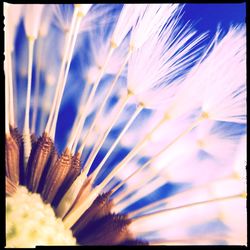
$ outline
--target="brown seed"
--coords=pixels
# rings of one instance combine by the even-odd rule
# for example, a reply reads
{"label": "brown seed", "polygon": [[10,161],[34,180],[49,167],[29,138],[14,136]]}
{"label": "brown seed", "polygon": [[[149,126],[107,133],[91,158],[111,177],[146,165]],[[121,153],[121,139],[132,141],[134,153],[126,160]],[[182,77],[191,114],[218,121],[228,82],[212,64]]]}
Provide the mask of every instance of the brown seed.
{"label": "brown seed", "polygon": [[[19,180],[21,185],[25,185],[26,183],[26,171],[24,165],[24,148],[23,137],[21,133],[19,132],[18,128],[13,128],[11,125],[10,127],[10,131],[13,138],[16,142],[19,148],[19,169],[20,173],[19,176]],[[33,133],[30,137],[31,138],[32,148],[36,143],[37,139],[35,135]]]}
{"label": "brown seed", "polygon": [[16,142],[18,146],[19,150],[19,181],[21,185],[24,185],[25,183],[25,173],[24,162],[23,139],[22,135],[19,131],[18,128],[13,128],[11,125],[10,127],[10,132],[13,138]]}
{"label": "brown seed", "polygon": [[31,137],[31,141],[32,147],[36,144],[38,139],[37,138],[35,134],[31,134],[30,139]]}
{"label": "brown seed", "polygon": [[57,207],[60,202],[62,198],[65,194],[74,181],[80,173],[81,169],[81,165],[80,156],[81,155],[77,154],[72,157],[72,162],[68,172],[65,178],[56,195],[54,200],[53,201],[53,206],[56,207]]}
{"label": "brown seed", "polygon": [[89,223],[94,221],[102,217],[103,217],[111,212],[112,204],[113,203],[109,200],[110,196],[111,193],[109,192],[107,193],[105,193],[98,196],[93,203],[79,219],[73,226],[71,229],[75,237],[80,233],[80,231],[84,229]]}
{"label": "brown seed", "polygon": [[19,175],[20,171],[19,170],[19,148],[16,141],[12,136],[11,134],[7,134],[5,144],[6,142],[5,149],[5,158],[6,174],[10,179],[13,182],[18,185],[19,183]]}
{"label": "brown seed", "polygon": [[46,179],[42,194],[43,199],[47,202],[52,203],[53,200],[58,190],[62,184],[68,172],[71,165],[72,159],[72,155],[69,149],[66,149],[63,154],[59,157],[55,164],[50,168],[47,176]]}
{"label": "brown seed", "polygon": [[65,188],[66,191],[69,187],[77,177],[80,174],[81,170],[81,165],[80,156],[81,155],[77,154],[72,157],[72,163],[68,173],[66,177],[64,182]]}
{"label": "brown seed", "polygon": [[46,180],[49,170],[52,169],[59,158],[59,155],[55,148],[53,146],[53,148],[51,152],[50,156],[46,165],[43,171],[40,181],[37,193],[42,193],[43,190],[46,183]]}
{"label": "brown seed", "polygon": [[97,220],[92,223],[92,222],[86,227],[78,234],[77,239],[78,243],[85,245],[115,245],[120,244],[125,241],[132,238],[129,232],[128,227],[131,222],[125,215],[113,214],[109,214]]}
{"label": "brown seed", "polygon": [[49,158],[51,154],[51,152],[54,147],[54,145],[52,141],[44,131],[43,136],[38,139],[36,143],[32,148],[29,160],[28,159],[27,172],[28,185],[29,190],[33,192],[37,192],[40,180],[44,169]]}
{"label": "brown seed", "polygon": [[10,132],[14,140],[15,140],[19,147],[21,147],[22,143],[23,145],[23,140],[22,135],[19,131],[18,128],[13,128],[11,125],[10,127]]}
{"label": "brown seed", "polygon": [[5,176],[5,184],[6,194],[9,196],[11,196],[16,192],[17,186],[15,183],[11,181],[9,177]]}

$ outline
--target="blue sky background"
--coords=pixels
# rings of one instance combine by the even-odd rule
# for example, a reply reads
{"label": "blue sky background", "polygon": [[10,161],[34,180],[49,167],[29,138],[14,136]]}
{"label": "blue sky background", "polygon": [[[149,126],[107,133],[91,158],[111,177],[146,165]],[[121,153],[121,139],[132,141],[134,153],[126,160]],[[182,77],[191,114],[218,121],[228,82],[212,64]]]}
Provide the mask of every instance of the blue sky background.
{"label": "blue sky background", "polygon": [[246,3],[234,4],[228,4],[224,3],[222,4],[185,4],[183,11],[184,11],[183,20],[192,20],[196,29],[202,32],[210,31],[210,34],[213,35],[216,31],[219,24],[223,30],[227,31],[230,25],[237,25],[245,23],[246,17]]}
{"label": "blue sky background", "polygon": [[200,30],[204,30],[208,29],[211,30],[215,30],[215,28],[219,23],[223,27],[227,27],[231,24],[236,24],[245,22],[246,12],[246,6],[245,2],[240,4],[186,4],[184,8],[185,13],[183,18],[193,20],[200,20],[197,24]]}

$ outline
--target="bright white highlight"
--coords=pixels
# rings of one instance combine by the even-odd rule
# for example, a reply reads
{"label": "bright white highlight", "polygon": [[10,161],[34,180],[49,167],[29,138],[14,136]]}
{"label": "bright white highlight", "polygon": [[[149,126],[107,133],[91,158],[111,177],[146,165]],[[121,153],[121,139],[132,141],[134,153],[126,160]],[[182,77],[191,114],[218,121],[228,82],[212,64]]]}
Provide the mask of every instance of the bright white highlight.
{"label": "bright white highlight", "polygon": [[139,16],[141,14],[145,7],[145,5],[143,5],[125,4],[122,10],[118,20],[112,36],[111,42],[113,43],[113,46],[118,47],[125,37],[130,30],[135,24],[136,23]]}
{"label": "bright white highlight", "polygon": [[38,36],[38,34],[40,26],[40,22],[41,22],[44,5],[42,4],[26,4],[24,8],[24,24],[26,35],[29,37],[33,37],[31,38],[36,39]]}

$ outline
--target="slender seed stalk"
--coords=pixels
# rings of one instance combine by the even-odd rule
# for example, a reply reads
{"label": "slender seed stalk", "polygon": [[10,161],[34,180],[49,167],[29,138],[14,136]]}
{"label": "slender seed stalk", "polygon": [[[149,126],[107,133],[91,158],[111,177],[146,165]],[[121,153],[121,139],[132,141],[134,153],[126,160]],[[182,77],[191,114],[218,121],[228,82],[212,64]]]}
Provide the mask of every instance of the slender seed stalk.
{"label": "slender seed stalk", "polygon": [[184,136],[189,132],[203,119],[201,118],[200,117],[197,121],[197,124],[196,123],[196,122],[189,127],[183,132],[175,139],[163,149],[148,161],[142,166],[135,171],[124,180],[116,186],[113,188],[112,193],[116,192],[120,187],[124,185],[127,181],[147,167],[150,166],[151,163],[164,152],[172,145]]}
{"label": "slender seed stalk", "polygon": [[[84,84],[84,87],[83,92],[81,96],[80,103],[80,108],[78,110],[76,118],[72,127],[70,136],[69,137],[67,144],[71,140],[73,132],[76,130],[78,122],[79,122],[81,114],[84,112],[86,100],[87,99],[90,88],[90,84],[92,83],[86,82],[86,84]],[[75,154],[76,148],[78,144],[78,143],[76,140],[75,142],[72,149],[72,153]],[[76,136],[80,136],[81,135],[81,131],[79,131],[78,135]]]}
{"label": "slender seed stalk", "polygon": [[[134,176],[138,173],[142,171],[145,166],[145,163],[143,166],[139,168],[126,178],[118,184],[117,185],[113,187],[112,192],[113,193],[114,193],[128,181]],[[125,195],[121,196],[124,197],[124,196]],[[120,200],[123,198],[119,199]]]}
{"label": "slender seed stalk", "polygon": [[55,135],[56,126],[59,113],[59,110],[62,98],[68,75],[71,62],[76,42],[77,37],[82,19],[83,16],[79,13],[78,13],[74,31],[73,30],[73,35],[71,44],[69,49],[69,53],[67,57],[66,68],[64,74],[62,85],[60,89],[59,95],[57,99],[56,110],[55,108],[54,118],[51,127],[50,134],[53,139],[54,139]]}
{"label": "slender seed stalk", "polygon": [[125,165],[139,152],[150,139],[150,138],[155,131],[165,122],[169,119],[169,116],[167,115],[165,115],[151,131],[145,136],[143,140],[138,143],[129,153],[120,163],[115,169],[118,168],[116,169],[120,168],[119,169]]}
{"label": "slender seed stalk", "polygon": [[[170,147],[180,139],[190,132],[193,128],[197,126],[204,118],[201,116],[196,120],[184,131],[178,136],[170,143],[167,146],[154,156],[149,159],[141,168],[142,169],[146,167],[150,164],[158,157]],[[102,183],[99,184],[103,189],[107,184],[115,175],[124,165],[124,164],[118,164],[118,166],[113,169],[102,182]],[[120,162],[122,163],[124,161]],[[126,161],[127,163],[127,160]]]}
{"label": "slender seed stalk", "polygon": [[9,79],[7,71],[8,73],[8,57],[6,57],[5,60],[4,64],[5,72],[5,133],[6,135],[10,135],[9,118]]}
{"label": "slender seed stalk", "polygon": [[61,65],[58,79],[56,87],[55,97],[53,100],[52,106],[49,118],[47,124],[45,128],[45,132],[50,135],[49,131],[50,132],[52,124],[52,120],[54,116],[55,111],[57,102],[57,99],[59,95],[60,91],[62,87],[62,83],[64,75],[67,58],[68,56],[71,43],[71,40],[76,22],[78,12],[78,8],[75,7],[72,19],[71,24],[69,31],[69,33],[64,33],[67,34],[67,39],[65,42],[64,52],[62,61]]}
{"label": "slender seed stalk", "polygon": [[31,150],[31,146],[30,129],[29,125],[30,119],[30,103],[31,93],[32,73],[33,56],[34,50],[34,45],[35,39],[32,37],[28,37],[28,62],[28,78],[27,91],[26,102],[25,115],[23,132],[24,144],[24,164],[26,167],[28,160]]}
{"label": "slender seed stalk", "polygon": [[[47,122],[46,119],[48,115],[47,112],[46,103],[42,103],[41,116],[39,124],[38,133],[38,134],[42,134],[45,129],[46,123]],[[45,81],[45,89],[42,95],[41,100],[44,100],[45,97],[49,96],[49,92],[51,91],[49,84],[50,86],[50,84],[47,79],[45,79],[46,83]]]}
{"label": "slender seed stalk", "polygon": [[[163,168],[159,170],[155,169],[152,165],[149,165],[148,168],[149,168],[151,173],[153,173],[149,176],[145,176],[145,177],[142,182],[138,182],[138,185],[135,185],[133,186],[129,189],[126,188],[120,191],[118,197],[114,198],[114,203],[117,204],[121,202],[121,203],[128,203],[131,201],[127,202],[122,202],[123,199],[127,196],[131,194],[129,201],[131,197],[132,199],[133,201],[137,195],[137,198],[140,193],[141,195],[143,190],[143,186],[144,186],[148,184],[152,186],[154,187],[152,188],[156,188],[160,187],[156,184],[157,185],[153,185],[151,184],[159,178],[155,178],[159,176],[160,176],[164,178],[166,182],[169,178],[164,172],[166,170]],[[116,192],[120,187],[126,183],[124,179],[119,185],[113,187],[111,191]],[[137,175],[135,174],[141,171],[137,169],[135,172],[130,175]],[[129,176],[125,179],[128,181],[133,176]],[[118,205],[120,209],[121,206],[122,205]],[[128,205],[124,204],[123,206],[127,206]]]}
{"label": "slender seed stalk", "polygon": [[[237,198],[245,198],[246,194],[245,193],[242,193],[238,194],[229,196],[221,197],[208,200],[199,202],[195,202],[190,204],[188,204],[181,206],[170,208],[165,209],[147,214],[138,216],[139,217],[133,218],[133,221],[144,220],[157,215],[171,211],[174,211],[180,209],[186,208],[190,208],[194,206],[205,204],[213,203],[216,202],[225,201]],[[130,218],[128,214],[128,218]]]}
{"label": "slender seed stalk", "polygon": [[104,134],[103,134],[95,145],[93,150],[90,155],[84,167],[84,168],[83,172],[87,175],[92,164],[95,158],[103,144],[109,133],[114,125],[117,121],[124,108],[132,95],[128,94],[127,95],[120,99],[117,105],[116,115],[110,123]]}
{"label": "slender seed stalk", "polygon": [[36,128],[36,124],[38,109],[39,94],[40,82],[40,66],[41,62],[40,57],[41,59],[42,46],[41,39],[42,38],[38,37],[37,44],[37,55],[36,72],[36,76],[34,93],[33,110],[32,115],[31,132],[31,133],[35,133]]}
{"label": "slender seed stalk", "polygon": [[203,245],[205,240],[206,241],[209,242],[206,244],[208,244],[211,242],[221,241],[223,235],[223,239],[228,240],[232,237],[229,237],[231,236],[218,234],[219,235],[215,235],[208,237],[202,237],[202,241],[200,236],[184,238],[170,239],[171,240],[161,239],[155,239],[151,241],[150,242],[150,246],[154,246],[154,245],[158,246],[160,245],[164,246],[169,245],[169,246],[178,245],[198,245],[202,243]]}
{"label": "slender seed stalk", "polygon": [[[80,205],[72,212],[67,215],[64,219],[65,221],[65,225],[69,228],[78,220],[82,213],[84,213],[87,209],[90,206],[101,191],[115,175],[122,167],[128,163],[130,159],[134,157],[140,150],[144,145],[150,138],[157,128],[159,128],[168,118],[169,120],[169,116],[166,114],[161,120],[145,137],[117,166],[113,169],[101,183],[94,188],[92,190],[89,194],[89,195],[84,202]],[[203,120],[208,118],[209,117],[207,113],[203,112],[200,117],[199,117],[192,123],[190,127],[183,132],[174,140],[168,145],[167,144],[167,148],[174,144],[174,143],[185,135],[201,122]],[[83,170],[80,176],[84,175],[85,174]],[[147,164],[148,166],[148,161],[145,165]],[[165,148],[164,152],[167,149]]]}
{"label": "slender seed stalk", "polygon": [[81,216],[91,205],[97,197],[99,194],[101,190],[101,188],[97,186],[93,189],[82,203],[71,212],[66,215],[63,219],[64,224],[66,228],[71,228]]}
{"label": "slender seed stalk", "polygon": [[6,55],[8,58],[7,63],[8,61],[8,72],[9,90],[9,120],[10,126],[15,127],[14,109],[13,86],[13,82],[12,65],[12,52],[8,50],[7,51],[7,55]]}
{"label": "slender seed stalk", "polygon": [[[5,32],[4,41],[4,54],[5,58],[4,63],[5,81],[5,89],[4,87],[5,95],[5,135],[10,135],[10,116],[9,111],[10,113],[9,104],[10,106],[9,99],[9,94],[10,90],[9,85],[9,76],[8,72],[9,72],[8,68],[9,64],[8,49],[7,36]],[[9,22],[5,23],[5,29],[9,28],[8,27],[8,23]]]}
{"label": "slender seed stalk", "polygon": [[99,121],[104,108],[107,102],[107,101],[111,94],[118,80],[126,65],[129,59],[132,52],[132,49],[130,49],[124,61],[116,75],[109,88],[105,96],[105,97],[100,106],[93,122],[92,122],[91,126],[88,130],[86,135],[80,148],[79,153],[82,154],[82,152],[88,140],[88,139],[96,125]]}
{"label": "slender seed stalk", "polygon": [[[9,64],[8,51],[8,46],[7,44],[9,43],[7,34],[6,33],[8,29],[8,23],[6,17],[4,20],[4,30],[5,34],[4,39],[4,56],[5,58],[4,63],[5,81],[5,135],[8,136],[10,135],[10,127],[9,106],[9,76],[8,72],[9,72],[8,68]],[[6,5],[4,5],[4,13],[7,13],[9,7],[6,7]]]}
{"label": "slender seed stalk", "polygon": [[[83,202],[76,208],[64,218],[66,227],[69,228],[73,225],[88,208],[91,205],[98,195],[108,183],[115,175],[130,159],[130,158],[125,157],[125,160],[124,160],[113,169],[107,176],[99,185],[95,186],[86,198],[84,202]],[[175,139],[169,144],[165,147],[164,151],[178,140],[188,133],[191,130],[200,122],[207,117],[206,116],[206,115],[202,113],[202,115],[195,120],[188,129],[187,129],[183,132]],[[133,152],[133,156],[132,157],[141,149],[142,144],[140,142],[137,146],[137,150]],[[153,130],[163,121],[160,121],[157,125],[148,135],[152,136],[151,135]],[[151,160],[150,160],[144,164],[148,165]],[[83,171],[80,176],[85,172]],[[166,118],[168,116],[165,116],[165,120]],[[144,138],[143,142],[146,139]],[[148,136],[145,137],[148,138]]]}
{"label": "slender seed stalk", "polygon": [[[14,112],[13,116],[14,126],[17,127],[17,118],[16,120],[18,109],[18,104],[17,91],[16,74],[14,73],[12,75],[13,81],[12,79],[13,85],[13,106]],[[16,67],[15,63],[13,59],[13,51],[11,55],[12,60],[13,64],[12,62],[12,72],[17,72],[16,71]]]}
{"label": "slender seed stalk", "polygon": [[143,109],[143,106],[139,104],[136,109],[132,116],[130,118],[126,125],[120,133],[113,144],[110,148],[108,152],[103,159],[96,169],[94,171],[92,174],[93,181],[94,181],[98,174],[101,169],[106,162],[109,157],[112,153],[115,148],[119,142],[130,126],[139,114]]}
{"label": "slender seed stalk", "polygon": [[[75,130],[77,126],[79,121],[80,121],[80,117],[81,113],[79,113],[76,118],[71,131],[72,131],[72,132],[68,140],[68,143],[72,138],[72,134]],[[76,140],[73,144],[71,152],[73,153],[71,154],[75,154],[75,153],[78,143]],[[84,105],[83,107],[78,110],[84,112],[84,107],[85,109]],[[81,130],[79,130],[77,136],[78,137],[79,135],[79,138],[81,134]]]}
{"label": "slender seed stalk", "polygon": [[73,145],[76,138],[79,132],[84,125],[86,117],[88,113],[89,108],[92,103],[93,99],[99,83],[106,69],[108,63],[113,53],[114,49],[115,48],[111,46],[108,53],[107,57],[106,57],[104,65],[103,65],[97,78],[95,83],[94,84],[86,104],[84,111],[81,116],[76,130],[68,144],[68,148],[71,149],[73,148]]}
{"label": "slender seed stalk", "polygon": [[[179,198],[177,197],[182,197],[191,193],[192,192],[203,189],[204,188],[208,189],[212,187],[215,184],[221,181],[228,180],[233,179],[231,178],[236,178],[234,174],[230,174],[230,175],[216,179],[211,182],[196,186],[192,187],[192,188],[180,193],[173,194],[172,196],[161,199],[147,205],[140,208],[138,208],[130,212],[129,213],[129,217],[132,218],[141,213],[143,213],[160,205],[166,204],[172,201],[174,201]],[[117,204],[119,201],[117,203],[116,198],[113,199],[114,204]],[[115,189],[114,191],[112,189],[112,193],[114,193],[114,192],[119,189]]]}

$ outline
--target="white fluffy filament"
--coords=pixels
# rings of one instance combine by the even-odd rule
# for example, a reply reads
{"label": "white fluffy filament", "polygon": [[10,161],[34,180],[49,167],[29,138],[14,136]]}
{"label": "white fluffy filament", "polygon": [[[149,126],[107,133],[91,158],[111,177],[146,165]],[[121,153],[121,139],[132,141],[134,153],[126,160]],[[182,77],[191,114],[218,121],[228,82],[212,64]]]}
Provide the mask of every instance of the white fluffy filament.
{"label": "white fluffy filament", "polygon": [[209,56],[203,62],[199,70],[199,77],[195,80],[199,81],[201,86],[203,87],[202,104],[202,109],[210,115],[212,119],[222,121],[245,123],[246,119],[246,47],[245,26],[241,27],[231,28],[225,36],[218,42]]}
{"label": "white fluffy filament", "polygon": [[93,181],[94,181],[101,169],[106,162],[109,157],[113,152],[115,148],[122,138],[123,136],[126,132],[130,126],[142,110],[144,106],[138,105],[132,116],[130,118],[126,125],[119,134],[115,141],[109,149],[109,150],[106,154],[102,161],[100,163],[96,168],[92,174]]}
{"label": "white fluffy filament", "polygon": [[42,14],[44,6],[43,4],[27,4],[26,6],[25,4],[24,22],[24,26],[26,34],[27,37],[31,37],[35,40],[38,36]]}
{"label": "white fluffy filament", "polygon": [[175,211],[179,209],[183,209],[188,208],[195,206],[198,206],[204,204],[212,203],[216,202],[229,200],[237,198],[245,198],[245,194],[244,193],[241,193],[237,194],[228,196],[220,197],[216,197],[212,199],[207,200],[184,205],[176,207],[169,208],[161,210],[143,215],[137,217],[132,219],[135,222],[142,222],[146,220],[150,217],[158,216],[158,215],[162,214],[162,215],[171,211]]}
{"label": "white fluffy filament", "polygon": [[[5,49],[4,53],[5,57],[4,65],[5,77],[5,131],[6,135],[8,135],[10,134],[9,123],[9,111],[10,113],[9,106],[9,80],[8,67],[9,61],[8,63],[9,58],[7,55],[7,47],[8,41],[7,36],[5,32],[4,41],[5,40]],[[8,5],[4,4],[4,14],[6,14],[8,7]],[[6,22],[6,18],[4,21],[5,26],[4,29],[5,31],[6,32],[8,23]]]}
{"label": "white fluffy filament", "polygon": [[[77,128],[75,132],[72,136],[72,140],[68,142],[68,148],[72,148],[78,141],[79,140],[78,135],[80,136],[80,131],[83,126],[84,125],[88,110],[92,102],[98,86],[103,75],[107,67],[107,65],[113,53],[115,48],[118,47],[137,19],[140,12],[140,8],[134,8],[133,6],[129,5],[125,5],[122,11],[112,36],[109,50],[103,65],[102,65],[97,78],[94,84],[88,99],[84,110],[78,124]],[[128,23],[126,18],[126,23],[125,27],[120,26],[125,23],[125,19],[129,13],[130,14],[133,15],[128,19],[130,20]],[[122,32],[122,34],[119,33]]]}
{"label": "white fluffy filament", "polygon": [[25,165],[27,164],[28,160],[31,150],[31,146],[30,129],[29,125],[30,119],[30,103],[31,93],[32,73],[33,56],[34,50],[34,44],[35,40],[31,37],[29,38],[28,39],[28,77],[27,90],[26,101],[25,114],[23,130],[24,146],[24,161]]}
{"label": "white fluffy filament", "polygon": [[124,5],[121,12],[111,39],[112,46],[117,47],[119,46],[127,34],[130,30],[135,24],[136,23],[138,18],[146,6],[147,5],[141,4],[143,5],[136,4],[138,5],[130,4],[124,4]]}
{"label": "white fluffy filament", "polygon": [[52,106],[50,114],[45,130],[50,136],[52,136],[54,131],[53,127],[57,125],[52,123],[56,121],[57,121],[57,117],[55,118],[54,118],[56,110],[60,109],[59,108],[60,102],[60,96],[62,96],[64,88],[64,84],[63,80],[65,79],[65,68],[68,61],[69,51],[70,53],[70,47],[72,44],[72,38],[74,34],[75,26],[76,26],[78,11],[78,7],[77,9],[75,6],[70,28],[67,37],[65,44],[63,57],[59,74],[57,84],[55,95],[55,97],[53,100]]}
{"label": "white fluffy filament", "polygon": [[9,97],[9,105],[8,103],[9,111],[9,124],[13,127],[15,127],[15,120],[14,115],[15,117],[14,106],[14,99],[15,101],[14,94],[13,70],[12,63],[12,54],[14,50],[14,46],[16,31],[17,26],[20,20],[22,10],[23,6],[21,5],[16,5],[12,4],[4,3],[4,7],[5,25],[5,55],[7,59],[8,57],[7,61],[6,74],[8,74]]}
{"label": "white fluffy filament", "polygon": [[144,8],[142,8],[142,11],[139,17],[138,21],[133,29],[131,36],[131,43],[130,41],[131,46],[136,48],[137,49],[141,47],[144,43],[148,39],[153,36],[157,36],[162,30],[163,26],[174,16],[179,6],[178,4],[145,4]]}
{"label": "white fluffy filament", "polygon": [[[86,135],[82,143],[78,152],[81,155],[84,148],[93,130],[100,120],[101,115],[106,104],[121,74],[124,69],[125,65],[126,65],[131,53],[131,51],[129,51],[124,61],[116,75],[114,79],[110,85],[100,106],[98,109],[97,113],[95,116],[94,120],[91,125],[91,126],[88,130]],[[75,145],[79,140],[80,134],[79,132],[79,137],[76,138]]]}
{"label": "white fluffy filament", "polygon": [[66,65],[66,68],[64,73],[64,77],[62,83],[62,87],[61,87],[57,102],[56,108],[53,121],[52,124],[50,133],[52,138],[56,137],[55,136],[55,133],[56,127],[59,111],[60,105],[62,98],[64,90],[66,83],[69,70],[71,61],[72,60],[73,52],[75,45],[77,37],[78,32],[80,27],[80,24],[83,16],[78,14],[76,23],[75,28],[73,34],[72,41],[71,43]]}

